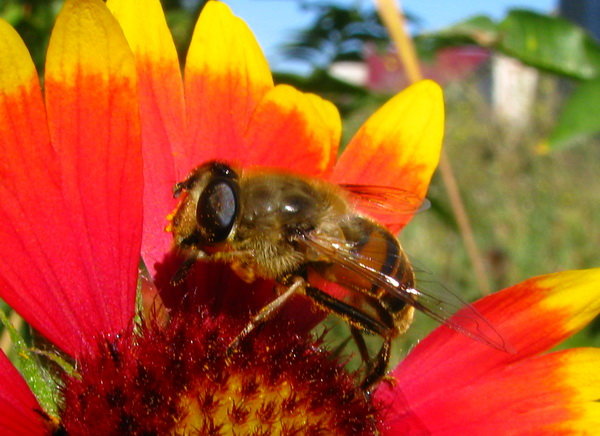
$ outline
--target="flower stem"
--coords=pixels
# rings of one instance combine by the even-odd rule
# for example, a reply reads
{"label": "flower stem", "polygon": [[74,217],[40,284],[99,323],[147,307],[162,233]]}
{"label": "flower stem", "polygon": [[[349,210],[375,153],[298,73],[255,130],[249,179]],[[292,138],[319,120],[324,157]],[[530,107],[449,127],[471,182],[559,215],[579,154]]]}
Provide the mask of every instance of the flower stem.
{"label": "flower stem", "polygon": [[466,211],[454,173],[449,159],[446,153],[442,151],[439,165],[440,171],[459,229],[465,248],[473,266],[478,286],[481,294],[486,295],[491,292],[490,282],[481,253],[477,245],[472,228],[469,217]]}
{"label": "flower stem", "polygon": [[381,19],[387,29],[392,40],[397,49],[397,54],[405,69],[410,82],[413,83],[423,79],[422,75],[412,39],[409,35],[406,28],[406,21],[400,4],[400,0],[375,0],[376,6]]}
{"label": "flower stem", "polygon": [[[450,200],[452,209],[466,250],[473,267],[478,286],[482,295],[490,293],[490,282],[483,259],[476,242],[469,217],[466,211],[450,161],[444,150],[442,148],[439,167],[443,182]],[[412,39],[409,35],[400,0],[375,0],[376,8],[396,47],[398,56],[405,68],[408,78],[411,83],[417,82],[423,78]]]}

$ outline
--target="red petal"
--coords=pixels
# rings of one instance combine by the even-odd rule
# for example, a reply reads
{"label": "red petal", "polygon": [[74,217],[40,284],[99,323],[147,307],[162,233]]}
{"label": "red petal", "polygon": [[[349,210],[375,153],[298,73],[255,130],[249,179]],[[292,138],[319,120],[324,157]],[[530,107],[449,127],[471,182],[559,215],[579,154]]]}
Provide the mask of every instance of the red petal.
{"label": "red petal", "polygon": [[[412,416],[418,416],[431,434],[478,434],[493,435],[516,434],[580,434],[598,426],[600,417],[594,403],[600,396],[600,378],[597,369],[600,364],[600,350],[591,348],[569,350],[528,359],[507,366],[494,373],[476,380],[446,395],[437,395],[434,401],[408,406]],[[395,400],[386,420],[390,428],[389,434],[395,434],[396,425],[402,425],[407,434],[416,434],[415,427],[406,427],[406,422],[395,413]],[[403,414],[406,409],[399,403]]]}
{"label": "red petal", "polygon": [[49,141],[45,112],[36,72],[27,50],[15,31],[0,20],[0,51],[4,54],[0,58],[0,153],[5,164],[0,167],[0,190],[2,198],[0,205],[0,257],[2,261],[0,291],[2,297],[41,332],[64,348],[74,351],[82,340],[78,338],[76,321],[71,310],[65,310],[59,293],[61,288],[60,279],[70,277],[58,256],[69,254],[57,232],[70,234],[66,220],[68,216],[62,206],[63,201],[59,186],[60,180],[58,162]]}
{"label": "red petal", "polygon": [[[533,278],[478,301],[474,305],[491,323],[515,353],[502,352],[457,333],[445,326],[441,326],[419,343],[393,373],[401,381],[402,389],[409,399],[416,398],[420,401],[427,401],[429,397],[440,395],[440,380],[443,380],[443,391],[451,391],[457,387],[467,385],[480,376],[508,364],[549,349],[580,329],[600,311],[600,269],[584,271],[571,271]],[[427,377],[413,377],[416,372],[423,372]]]}
{"label": "red petal", "polygon": [[[478,301],[474,305],[490,322],[516,352],[512,354],[499,351],[461,335],[444,326],[440,327],[418,344],[393,373],[397,381],[396,387],[410,403],[409,409],[425,423],[429,417],[428,412],[442,403],[449,407],[447,401],[455,401],[454,406],[458,409],[462,407],[458,397],[462,391],[480,383],[492,383],[517,368],[528,368],[528,362],[532,356],[550,348],[580,329],[594,318],[600,310],[600,269],[582,271],[571,271],[543,276],[531,279]],[[388,402],[393,401],[394,391],[383,385],[376,394],[379,399]],[[522,385],[520,389],[527,391],[540,386],[532,383],[529,390]],[[479,398],[484,398],[489,394],[482,393]],[[524,384],[530,379],[524,378]]]}
{"label": "red petal", "polygon": [[5,436],[40,435],[45,435],[49,433],[49,428],[41,413],[42,409],[23,378],[10,362],[4,353],[0,351],[0,433]]}
{"label": "red petal", "polygon": [[[3,139],[3,152],[10,164],[3,178],[2,226],[5,236],[2,243],[6,300],[37,329],[68,353],[75,354],[94,344],[98,335],[118,332],[132,324],[141,232],[142,171],[134,61],[116,21],[99,0],[68,1],[57,21],[49,46],[45,81],[50,134],[54,148],[49,145],[39,92],[32,77],[24,87],[5,97],[4,116],[14,121],[14,133]],[[13,62],[21,64],[25,61],[15,55]]]}
{"label": "red petal", "polygon": [[75,236],[70,257],[60,259],[69,269],[72,283],[64,288],[66,297],[76,304],[78,323],[88,341],[101,333],[117,332],[130,325],[134,310],[135,291],[141,239],[143,181],[137,88],[134,59],[118,24],[102,2],[94,0],[66,2],[51,38],[47,57],[45,89],[50,135],[60,160],[62,175],[62,190],[66,201],[68,233]]}
{"label": "red petal", "polygon": [[144,227],[142,245],[142,257],[153,276],[155,272],[155,263],[161,260],[172,244],[172,236],[164,230],[166,223],[166,217],[175,207],[171,189],[176,182],[174,156],[182,156],[185,131],[183,86],[177,54],[159,2],[137,2],[108,1],[107,4],[119,22],[132,49],[136,58],[143,144],[144,178]]}

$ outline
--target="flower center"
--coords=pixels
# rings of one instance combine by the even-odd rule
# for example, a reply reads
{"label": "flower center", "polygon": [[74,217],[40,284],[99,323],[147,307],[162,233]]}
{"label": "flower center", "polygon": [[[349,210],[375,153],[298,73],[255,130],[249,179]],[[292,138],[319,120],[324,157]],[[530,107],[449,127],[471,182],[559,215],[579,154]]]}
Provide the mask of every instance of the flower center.
{"label": "flower center", "polygon": [[186,434],[190,429],[199,429],[201,434],[212,434],[216,433],[227,434],[301,434],[308,429],[308,434],[317,434],[330,428],[331,423],[325,407],[308,407],[306,400],[310,394],[309,389],[293,387],[286,381],[270,386],[266,384],[263,377],[256,377],[251,374],[237,374],[230,377],[226,384],[216,387],[210,382],[204,383],[182,398],[182,408],[189,412],[176,426],[176,433]]}
{"label": "flower center", "polygon": [[227,346],[243,326],[237,321],[223,316],[216,318],[204,313],[180,314],[172,318],[166,327],[153,326],[140,328],[138,332],[103,342],[96,353],[80,360],[78,377],[66,377],[63,390],[64,404],[61,416],[61,424],[68,434],[242,434],[255,435],[288,434],[376,434],[378,423],[375,408],[357,386],[356,380],[316,344],[279,328],[279,333],[260,332],[248,338],[231,355],[227,355]]}

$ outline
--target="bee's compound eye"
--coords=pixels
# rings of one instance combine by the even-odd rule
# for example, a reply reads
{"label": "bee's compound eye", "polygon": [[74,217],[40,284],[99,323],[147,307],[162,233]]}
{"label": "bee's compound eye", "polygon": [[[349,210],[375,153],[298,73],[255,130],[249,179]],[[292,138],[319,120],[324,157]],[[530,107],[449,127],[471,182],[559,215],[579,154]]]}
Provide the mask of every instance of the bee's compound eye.
{"label": "bee's compound eye", "polygon": [[238,199],[236,186],[234,186],[234,182],[230,180],[217,178],[210,181],[200,196],[197,206],[196,214],[196,218],[202,234],[208,243],[216,243],[224,241],[229,235],[234,224],[238,208]]}

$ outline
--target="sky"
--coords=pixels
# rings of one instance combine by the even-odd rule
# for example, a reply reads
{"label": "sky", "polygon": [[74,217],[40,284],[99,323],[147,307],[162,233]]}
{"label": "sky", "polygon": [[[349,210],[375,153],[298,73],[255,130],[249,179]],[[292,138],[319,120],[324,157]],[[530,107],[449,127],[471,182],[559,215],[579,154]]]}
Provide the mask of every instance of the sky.
{"label": "sky", "polygon": [[[235,14],[241,17],[249,24],[266,54],[273,69],[282,70],[298,70],[299,65],[284,60],[278,53],[278,46],[289,40],[294,31],[307,26],[312,21],[312,14],[301,9],[296,0],[227,0]],[[510,8],[525,8],[544,13],[550,12],[556,8],[559,0],[416,0],[403,0],[402,4],[406,12],[416,16],[421,20],[421,30],[436,30],[452,24],[473,15],[484,14],[496,19],[502,18]],[[337,3],[350,5],[361,2],[361,0],[336,0]],[[362,0],[362,2],[369,4],[374,0]]]}

